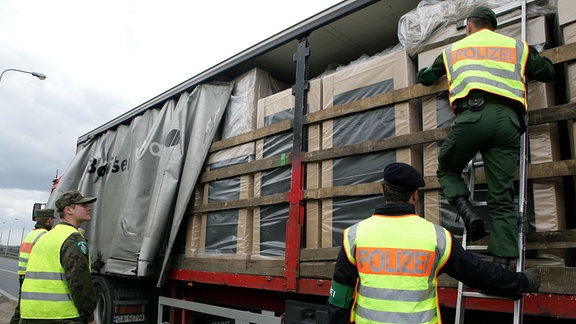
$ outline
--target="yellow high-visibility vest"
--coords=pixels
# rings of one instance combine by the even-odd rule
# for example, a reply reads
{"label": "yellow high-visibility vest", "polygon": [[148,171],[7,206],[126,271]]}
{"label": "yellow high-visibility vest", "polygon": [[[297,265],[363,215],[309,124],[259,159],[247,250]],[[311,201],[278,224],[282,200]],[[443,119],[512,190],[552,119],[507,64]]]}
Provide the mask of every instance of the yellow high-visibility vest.
{"label": "yellow high-visibility vest", "polygon": [[20,247],[19,253],[18,270],[18,275],[25,275],[28,261],[31,250],[34,245],[44,234],[48,232],[48,230],[43,228],[36,228],[27,234],[22,243]]}
{"label": "yellow high-visibility vest", "polygon": [[359,277],[354,304],[350,319],[358,324],[379,322],[398,323],[438,323],[440,318],[440,312],[436,289],[438,271],[446,263],[451,251],[451,237],[447,230],[416,215],[396,216],[375,215],[354,225],[344,231],[344,248],[348,258],[358,269]]}
{"label": "yellow high-visibility vest", "polygon": [[446,69],[449,86],[449,98],[451,106],[455,100],[467,97],[470,91],[475,89],[484,91],[508,98],[518,102],[527,110],[526,90],[524,80],[525,68],[529,52],[526,42],[520,41],[513,38],[496,33],[487,29],[483,29],[462,39],[443,51],[443,57]]}
{"label": "yellow high-visibility vest", "polygon": [[21,318],[28,319],[56,319],[75,318],[80,316],[78,311],[70,295],[70,291],[68,287],[63,268],[60,262],[60,252],[62,245],[67,238],[74,233],[79,232],[74,227],[62,224],[58,224],[50,231],[44,235],[35,245],[30,255],[25,278],[23,283],[21,293],[20,308]]}

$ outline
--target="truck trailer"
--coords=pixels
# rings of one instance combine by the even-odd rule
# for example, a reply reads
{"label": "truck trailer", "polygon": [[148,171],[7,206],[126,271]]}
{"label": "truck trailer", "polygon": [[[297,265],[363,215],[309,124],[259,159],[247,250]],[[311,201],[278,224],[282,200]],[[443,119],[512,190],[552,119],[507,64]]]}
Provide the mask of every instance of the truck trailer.
{"label": "truck trailer", "polygon": [[[576,13],[569,0],[526,1],[526,11],[520,10],[521,1],[484,1],[350,0],[341,2],[253,46],[162,93],[78,138],[75,158],[56,182],[45,207],[52,208],[60,193],[73,189],[95,198],[91,221],[83,225],[90,247],[94,284],[99,298],[95,318],[102,323],[326,323],[326,305],[334,266],[345,228],[371,215],[375,205],[383,201],[380,192],[383,166],[391,162],[408,162],[424,174],[426,183],[416,210],[422,217],[444,226],[461,239],[464,226],[456,221],[456,212],[444,199],[436,175],[438,149],[454,118],[448,103],[446,81],[428,88],[416,83],[416,70],[430,64],[443,48],[466,35],[461,23],[473,6],[485,3],[498,14],[498,32],[520,39],[521,23],[525,20],[526,40],[554,62],[558,77],[552,84],[528,82],[529,128],[527,267],[539,267],[543,277],[540,292],[524,296],[524,314],[548,322],[576,319],[576,272],[574,256],[575,241],[576,115]],[[507,318],[513,310],[511,300],[467,300],[466,309],[477,313],[468,321]],[[437,288],[445,322],[455,308],[458,282],[442,274]],[[475,169],[475,197],[482,198],[486,190],[483,169]],[[485,209],[480,208],[484,218],[490,221]]]}

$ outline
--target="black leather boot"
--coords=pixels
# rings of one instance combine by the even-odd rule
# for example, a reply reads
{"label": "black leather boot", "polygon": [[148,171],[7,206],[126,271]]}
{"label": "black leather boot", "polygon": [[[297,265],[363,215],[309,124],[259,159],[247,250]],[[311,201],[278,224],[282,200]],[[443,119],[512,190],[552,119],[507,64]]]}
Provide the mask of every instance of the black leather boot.
{"label": "black leather boot", "polygon": [[487,232],[485,231],[484,220],[477,214],[475,209],[472,205],[470,201],[465,197],[460,197],[455,201],[455,206],[459,215],[463,218],[464,222],[470,241],[476,241],[486,236]]}

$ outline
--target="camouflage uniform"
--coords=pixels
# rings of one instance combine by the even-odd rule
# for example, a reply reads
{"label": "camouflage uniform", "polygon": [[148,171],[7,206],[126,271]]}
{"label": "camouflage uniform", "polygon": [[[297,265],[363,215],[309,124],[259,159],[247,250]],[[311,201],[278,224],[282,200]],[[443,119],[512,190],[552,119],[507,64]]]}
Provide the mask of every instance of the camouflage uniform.
{"label": "camouflage uniform", "polygon": [[[47,320],[27,319],[21,319],[20,324],[65,323],[86,323],[93,320],[97,299],[93,286],[89,261],[87,240],[78,232],[71,235],[66,239],[61,248],[60,253],[60,261],[64,270],[70,292],[75,305],[80,314],[80,318]],[[59,225],[73,226],[62,221]]]}

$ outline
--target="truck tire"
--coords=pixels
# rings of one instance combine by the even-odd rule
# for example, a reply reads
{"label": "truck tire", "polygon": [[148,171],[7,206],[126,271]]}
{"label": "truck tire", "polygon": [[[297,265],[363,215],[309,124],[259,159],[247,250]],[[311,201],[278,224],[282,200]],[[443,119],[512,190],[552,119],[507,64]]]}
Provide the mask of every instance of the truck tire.
{"label": "truck tire", "polygon": [[106,278],[100,277],[94,277],[93,282],[97,298],[97,305],[94,314],[96,323],[101,324],[114,323],[112,318],[113,314],[114,292],[110,284]]}

